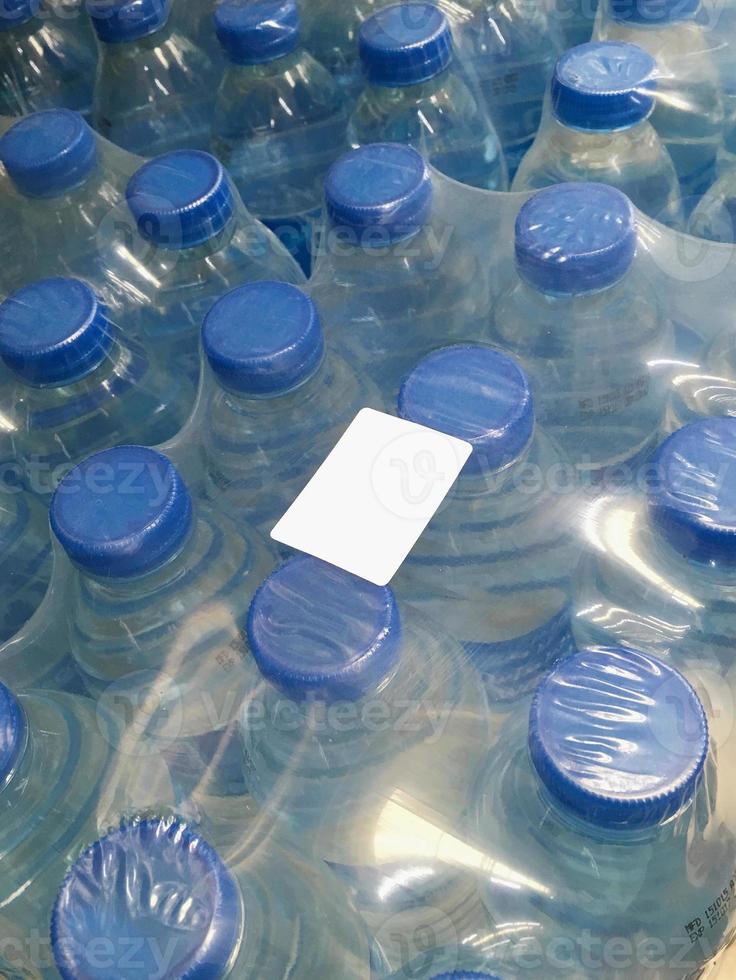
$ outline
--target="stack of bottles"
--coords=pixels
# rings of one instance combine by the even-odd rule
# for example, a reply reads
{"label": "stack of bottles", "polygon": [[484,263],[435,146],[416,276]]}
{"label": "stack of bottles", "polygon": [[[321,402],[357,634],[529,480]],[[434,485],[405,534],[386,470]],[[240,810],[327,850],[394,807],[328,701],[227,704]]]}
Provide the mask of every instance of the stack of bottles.
{"label": "stack of bottles", "polygon": [[[736,238],[736,3],[720,0],[717,15],[701,0],[572,0],[566,4],[445,0],[0,0],[0,916],[0,978],[44,980],[692,980],[736,936],[736,326],[714,329],[707,310],[680,318],[667,289],[666,263],[694,240],[727,279]],[[381,585],[276,541],[270,534],[364,408],[467,442],[471,455],[390,583]],[[419,455],[406,479],[423,494],[435,475]]]}

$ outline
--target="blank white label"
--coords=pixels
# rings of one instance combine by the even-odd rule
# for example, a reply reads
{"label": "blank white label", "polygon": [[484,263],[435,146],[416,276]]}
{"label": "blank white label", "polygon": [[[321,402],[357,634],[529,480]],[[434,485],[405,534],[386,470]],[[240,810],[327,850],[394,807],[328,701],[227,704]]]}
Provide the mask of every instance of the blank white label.
{"label": "blank white label", "polygon": [[472,451],[471,444],[441,432],[370,409],[362,409],[312,479],[271,532],[276,541],[316,557],[378,585],[388,584],[447,495]]}

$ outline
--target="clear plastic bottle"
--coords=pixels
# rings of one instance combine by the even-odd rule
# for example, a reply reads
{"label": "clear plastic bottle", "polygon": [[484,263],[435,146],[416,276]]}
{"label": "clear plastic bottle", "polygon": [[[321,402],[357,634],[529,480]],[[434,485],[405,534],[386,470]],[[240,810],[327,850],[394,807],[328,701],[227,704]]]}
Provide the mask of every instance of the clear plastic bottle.
{"label": "clear plastic bottle", "polygon": [[491,107],[494,124],[500,138],[510,176],[514,176],[522,158],[531,145],[539,126],[545,94],[557,58],[563,49],[562,41],[543,3],[516,0],[438,0],[438,5],[445,11],[453,26],[460,59],[471,85],[478,85],[486,104]]}
{"label": "clear plastic bottle", "polygon": [[558,60],[552,80],[550,102],[534,144],[524,158],[514,180],[513,191],[532,190],[567,181],[598,181],[618,188],[643,212],[668,225],[679,226],[683,219],[680,185],[672,159],[649,120],[655,106],[656,90],[656,64],[651,56],[636,45],[620,42],[591,42],[568,51]]}
{"label": "clear plastic bottle", "polygon": [[86,113],[90,112],[97,56],[94,49],[61,18],[51,17],[49,11],[41,7],[41,0],[4,0],[0,6],[0,115],[21,116],[40,110],[64,107]]}
{"label": "clear plastic bottle", "polygon": [[50,510],[51,528],[77,570],[66,605],[72,651],[82,678],[91,693],[138,726],[168,760],[178,785],[195,792],[205,786],[225,796],[243,793],[241,755],[235,739],[235,722],[254,673],[241,634],[241,625],[254,589],[272,566],[271,554],[260,537],[205,506],[194,507],[188,490],[170,460],[154,450],[128,445],[93,455],[67,474],[55,493]]}
{"label": "clear plastic bottle", "polygon": [[332,163],[346,148],[347,115],[343,95],[337,83],[301,44],[301,21],[295,0],[225,0],[216,7],[215,22],[218,37],[229,62],[218,90],[212,133],[212,150],[228,169],[248,209],[272,228],[309,275],[313,250],[313,239],[322,203],[324,177]]}
{"label": "clear plastic bottle", "polygon": [[248,643],[264,679],[246,704],[243,718],[248,786],[266,813],[296,833],[304,848],[327,860],[349,887],[374,936],[383,931],[387,942],[382,952],[395,964],[403,936],[436,921],[467,936],[488,924],[472,878],[452,851],[475,771],[489,738],[489,712],[480,679],[459,648],[438,627],[409,606],[399,606],[391,588],[375,586],[312,558],[301,555],[278,568],[256,592],[247,620]]}
{"label": "clear plastic bottle", "polygon": [[[280,846],[268,834],[249,835],[237,856],[222,857],[196,830],[177,819],[149,818],[127,823],[88,847],[71,867],[56,897],[51,925],[51,942],[57,968],[63,980],[100,980],[157,976],[164,980],[179,980],[197,976],[236,980],[370,980],[369,951],[364,926],[329,871]],[[100,943],[106,946],[106,958],[95,958],[89,951]],[[140,951],[129,969],[131,947]],[[122,877],[129,884],[122,893],[118,887]],[[167,899],[152,902],[151,895]]]}
{"label": "clear plastic bottle", "polygon": [[438,6],[428,3],[399,3],[377,12],[362,25],[360,32],[360,53],[368,83],[351,116],[348,134],[352,146],[381,142],[405,143],[414,147],[438,170],[457,181],[488,190],[507,190],[508,182],[505,159],[490,114],[491,107],[478,102],[453,64],[453,40],[449,22]]}
{"label": "clear plastic bottle", "polygon": [[310,291],[322,314],[328,344],[345,356],[349,363],[376,383],[388,404],[394,404],[402,379],[423,355],[440,346],[481,336],[491,312],[490,270],[458,234],[457,217],[435,193],[433,179],[423,158],[412,148],[397,144],[372,144],[350,152],[332,166],[325,187],[327,219]]}
{"label": "clear plastic bottle", "polygon": [[156,801],[161,808],[172,804],[172,787],[164,764],[156,758],[149,758],[144,776],[137,761],[114,752],[116,735],[111,719],[87,698],[47,691],[33,691],[16,696],[0,683],[0,804],[3,814],[0,836],[4,870],[0,879],[0,932],[3,938],[2,963],[17,971],[9,976],[53,977],[55,973],[47,939],[55,893],[65,870],[87,843],[126,813]]}
{"label": "clear plastic bottle", "polygon": [[176,29],[176,23],[170,22],[171,0],[87,0],[87,8],[100,43],[100,54],[94,93],[92,117],[95,128],[114,143],[140,156],[149,157],[179,149],[204,149],[208,147],[213,99],[211,88],[212,66],[206,54]]}
{"label": "clear plastic bottle", "polygon": [[0,275],[0,294],[5,294],[44,275],[75,275],[97,281],[101,274],[98,250],[98,232],[115,207],[123,200],[127,181],[141,161],[95,135],[79,114],[62,108],[34,113],[15,123],[0,137],[0,157],[7,176],[2,189],[3,204],[9,209],[5,215],[8,261]]}
{"label": "clear plastic bottle", "polygon": [[535,424],[530,384],[516,362],[490,347],[456,346],[435,351],[418,364],[402,385],[398,407],[401,417],[471,442],[474,450],[450,496],[413,549],[393,583],[398,595],[441,624],[461,644],[484,679],[490,703],[498,710],[531,692],[551,665],[573,649],[571,625],[572,573],[578,558],[575,523],[578,507],[575,472],[556,446]]}
{"label": "clear plastic bottle", "polygon": [[339,356],[326,354],[320,315],[313,301],[295,285],[272,281],[261,281],[237,288],[219,300],[205,318],[202,337],[204,353],[209,366],[208,383],[191,426],[203,454],[207,495],[236,520],[246,519],[267,535],[317,470],[355,416],[364,406],[381,404],[378,394],[368,380],[362,379]]}
{"label": "clear plastic bottle", "polygon": [[652,448],[659,435],[666,404],[668,377],[655,366],[672,352],[672,329],[636,261],[638,243],[634,209],[622,192],[600,183],[565,183],[539,191],[522,206],[516,221],[516,260],[519,282],[497,300],[494,337],[521,360],[532,380],[538,421],[561,443],[580,469],[591,474],[616,464],[632,465]]}
{"label": "clear plastic bottle", "polygon": [[608,0],[597,23],[596,36],[604,40],[617,40],[634,43],[646,50],[655,58],[659,72],[657,106],[652,117],[652,123],[670,152],[678,174],[687,214],[716,178],[716,156],[722,141],[724,112],[720,81],[710,39],[698,20],[701,4],[700,0]]}
{"label": "clear plastic bottle", "polygon": [[709,741],[709,721],[702,703],[685,677],[666,663],[634,650],[600,648],[577,653],[559,664],[537,689],[528,718],[513,719],[487,760],[479,782],[472,823],[479,847],[499,863],[487,880],[489,906],[508,929],[534,922],[547,927],[549,948],[562,950],[569,977],[609,979],[676,980],[696,974],[726,940],[733,923],[734,816],[727,775]]}
{"label": "clear plastic bottle", "polygon": [[274,278],[297,283],[305,281],[301,270],[275,236],[247,212],[220,161],[202,151],[178,151],[145,163],[133,176],[127,185],[125,214],[120,212],[100,248],[107,282],[129,310],[135,328],[162,362],[171,365],[171,371],[198,378],[200,365],[199,345],[202,320],[215,300],[234,287],[249,281]]}
{"label": "clear plastic bottle", "polygon": [[669,436],[659,447],[652,460],[647,483],[622,499],[604,498],[588,518],[591,527],[590,544],[577,576],[575,633],[581,642],[613,642],[637,647],[687,666],[704,666],[726,676],[733,672],[732,635],[736,618],[736,552],[733,543],[736,525],[732,472],[736,438],[736,418],[714,418],[695,421]]}
{"label": "clear plastic bottle", "polygon": [[35,494],[50,495],[64,472],[87,456],[118,443],[135,442],[150,446],[171,438],[185,422],[194,398],[193,382],[155,363],[146,348],[127,338],[124,328],[112,322],[108,309],[88,284],[76,279],[55,278],[40,280],[16,292],[0,306],[0,356],[14,378],[0,390],[3,414],[11,426],[14,455],[21,465],[26,484]]}

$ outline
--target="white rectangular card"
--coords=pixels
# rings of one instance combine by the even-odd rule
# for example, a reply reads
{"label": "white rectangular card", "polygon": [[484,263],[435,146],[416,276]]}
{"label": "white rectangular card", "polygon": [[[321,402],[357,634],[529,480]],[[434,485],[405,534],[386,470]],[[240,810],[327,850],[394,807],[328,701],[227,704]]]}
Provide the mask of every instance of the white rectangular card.
{"label": "white rectangular card", "polygon": [[388,584],[447,495],[472,451],[470,443],[415,423],[366,408],[361,410],[312,479],[271,532],[276,541],[321,559],[378,585]]}

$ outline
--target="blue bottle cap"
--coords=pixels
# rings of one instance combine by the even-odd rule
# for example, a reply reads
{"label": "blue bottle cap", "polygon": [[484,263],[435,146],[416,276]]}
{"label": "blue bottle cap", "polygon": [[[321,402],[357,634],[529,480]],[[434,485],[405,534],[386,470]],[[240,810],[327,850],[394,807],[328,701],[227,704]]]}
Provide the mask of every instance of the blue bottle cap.
{"label": "blue bottle cap", "polygon": [[292,390],[310,377],[321,363],[324,353],[324,342],[320,318],[312,299],[296,286],[278,281],[258,281],[236,288],[217,301],[205,318],[202,333],[203,347],[209,363],[222,386],[234,392],[253,396],[277,395]]}
{"label": "blue bottle cap", "polygon": [[378,11],[363,23],[359,36],[359,50],[361,59],[369,81],[377,86],[394,87],[407,86],[423,82],[441,73],[451,61],[453,52],[453,40],[449,22],[439,7],[431,3],[399,3]]}
{"label": "blue bottle cap", "polygon": [[[161,952],[166,950],[166,980],[216,980],[227,975],[240,943],[244,926],[243,900],[237,882],[217,852],[201,836],[176,819],[159,818],[124,824],[86,849],[68,871],[56,898],[51,919],[51,944],[57,968],[63,980],[104,980],[161,976]],[[105,955],[99,956],[99,938],[105,940]],[[131,945],[138,951],[131,957]]]}
{"label": "blue bottle cap", "polygon": [[378,685],[392,669],[398,658],[400,642],[400,618],[395,596],[391,588],[376,586],[312,557],[299,556],[284,564],[269,576],[255,594],[247,619],[247,633],[251,651],[263,675],[293,699],[305,699],[312,696],[328,701],[358,699]]}
{"label": "blue bottle cap", "polygon": [[675,432],[662,443],[652,461],[653,478],[650,484],[648,496],[649,513],[653,524],[675,550],[687,558],[700,563],[727,566],[736,566],[736,418],[720,417],[696,421]]}
{"label": "blue bottle cap", "polygon": [[609,12],[613,19],[619,22],[633,23],[654,26],[661,26],[691,19],[698,13],[701,5],[700,0],[609,0]]}
{"label": "blue bottle cap", "polygon": [[86,0],[86,8],[98,37],[102,41],[110,44],[123,43],[136,40],[152,34],[167,23],[171,7],[171,0]]}
{"label": "blue bottle cap", "polygon": [[38,12],[41,5],[41,0],[0,0],[0,32],[11,30],[16,27],[31,20]]}
{"label": "blue bottle cap", "polygon": [[47,198],[58,196],[84,183],[97,163],[97,146],[91,129],[78,113],[68,109],[52,109],[32,113],[10,127],[0,139],[0,158],[16,188],[25,196]]}
{"label": "blue bottle cap", "polygon": [[38,281],[20,289],[0,305],[0,356],[11,371],[33,386],[61,386],[81,379],[97,368],[107,356],[112,343],[112,327],[107,317],[106,308],[87,284],[72,278],[51,278]]}
{"label": "blue bottle cap", "polygon": [[220,162],[211,154],[195,150],[180,150],[161,155],[140,167],[129,181],[126,192],[127,202],[141,235],[162,248],[177,250],[200,245],[222,232],[234,214],[235,201],[228,177]]}
{"label": "blue bottle cap", "polygon": [[5,785],[14,771],[26,740],[27,724],[25,716],[18,702],[13,694],[5,685],[0,682],[0,790]]}
{"label": "blue bottle cap", "polygon": [[517,217],[515,246],[517,269],[521,278],[543,294],[571,295],[601,290],[612,285],[624,277],[634,260],[637,244],[637,235],[634,210],[628,198],[621,192],[605,184],[580,182],[559,184],[538,191],[522,206]]}
{"label": "blue bottle cap", "polygon": [[51,527],[70,559],[86,573],[103,578],[127,578],[140,576],[157,570],[179,551],[188,536],[193,524],[192,504],[189,493],[174,465],[163,455],[154,450],[138,446],[121,446],[94,454],[72,469],[60,483],[52,499],[50,514]]}
{"label": "blue bottle cap", "polygon": [[651,114],[655,106],[656,81],[654,77],[657,62],[650,54],[634,44],[613,41],[582,44],[567,51],[557,61],[551,85],[551,98],[553,111],[557,119],[565,125],[587,131],[613,131],[626,129],[639,123]]}
{"label": "blue bottle cap", "polygon": [[519,457],[531,440],[534,429],[534,410],[529,380],[515,360],[491,348],[473,345],[457,345],[432,352],[419,363],[403,382],[399,395],[398,410],[401,417],[446,433],[471,443],[474,449],[464,469],[464,473],[482,473],[499,470]]}
{"label": "blue bottle cap", "polygon": [[614,648],[599,648],[578,652],[560,662],[538,687],[530,711],[529,742],[532,762],[542,782],[553,796],[585,820],[607,828],[643,828],[659,824],[677,813],[693,794],[707,756],[709,741],[708,726],[703,706],[687,679],[668,664],[637,651]]}
{"label": "blue bottle cap", "polygon": [[215,8],[214,14],[215,28],[218,39],[228,59],[237,65],[251,65],[264,63],[278,59],[294,51],[300,43],[301,28],[299,12],[295,0],[223,0]]}
{"label": "blue bottle cap", "polygon": [[432,182],[429,170],[422,156],[413,149],[401,144],[382,143],[367,145],[346,153],[331,167],[325,182],[326,207],[333,227],[358,236],[357,244],[367,247],[379,247],[398,243],[411,237],[421,230],[430,218],[432,203]]}

